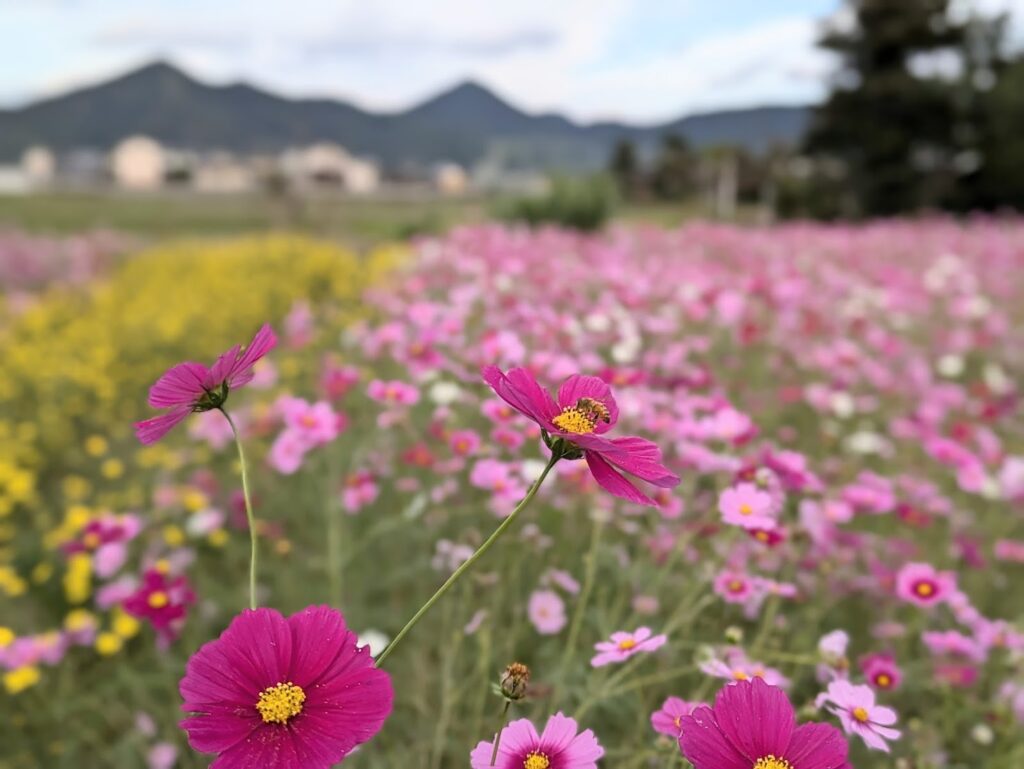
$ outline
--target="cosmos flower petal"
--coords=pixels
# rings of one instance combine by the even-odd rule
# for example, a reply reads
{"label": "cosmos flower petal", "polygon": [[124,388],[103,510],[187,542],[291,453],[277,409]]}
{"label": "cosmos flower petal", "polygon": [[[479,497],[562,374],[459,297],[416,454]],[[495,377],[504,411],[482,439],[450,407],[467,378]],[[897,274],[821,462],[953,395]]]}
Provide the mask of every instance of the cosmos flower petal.
{"label": "cosmos flower petal", "polygon": [[166,371],[151,387],[149,391],[148,404],[154,408],[165,408],[186,405],[191,406],[197,398],[203,395],[204,383],[209,373],[208,369],[202,364],[193,362],[185,362],[176,365]]}
{"label": "cosmos flower petal", "polygon": [[512,369],[506,374],[494,366],[487,366],[482,369],[482,375],[485,381],[499,397],[515,409],[545,427],[549,426],[551,419],[558,414],[558,409],[550,395],[540,387],[535,378],[524,369]]}
{"label": "cosmos flower petal", "polygon": [[717,695],[715,706],[716,719],[723,732],[744,756],[752,763],[764,755],[784,756],[795,727],[794,711],[784,691],[778,687],[770,686],[759,678],[755,678],[747,685],[726,685]]}
{"label": "cosmos flower petal", "polygon": [[168,412],[152,418],[138,422],[134,425],[137,438],[143,445],[149,445],[159,440],[169,431],[188,416],[191,412],[191,408],[187,406],[179,406]]}
{"label": "cosmos flower petal", "polygon": [[549,717],[543,731],[540,736],[540,743],[543,750],[550,755],[557,755],[563,752],[577,735],[578,726],[576,721],[559,712]]}
{"label": "cosmos flower petal", "polygon": [[832,725],[821,723],[808,723],[797,727],[793,733],[785,757],[795,766],[805,769],[840,769],[846,765],[848,745],[842,733]]}
{"label": "cosmos flower petal", "polygon": [[619,410],[611,389],[605,381],[597,377],[574,374],[567,379],[560,387],[557,396],[557,404],[560,410],[572,407],[582,398],[590,398],[603,404],[609,410],[609,423],[602,422],[597,425],[596,432],[601,432],[613,426],[618,421]]}
{"label": "cosmos flower petal", "polygon": [[251,380],[252,376],[251,370],[254,364],[270,352],[277,345],[277,338],[270,324],[264,324],[257,332],[242,354],[235,362],[228,374],[228,382],[230,387],[235,388]]}
{"label": "cosmos flower petal", "polygon": [[652,506],[657,506],[653,500],[638,489],[625,478],[614,470],[598,453],[587,451],[585,455],[587,463],[595,479],[600,486],[613,495],[634,503]]}
{"label": "cosmos flower petal", "polygon": [[691,762],[695,769],[751,769],[753,763],[739,752],[719,727],[712,709],[707,707],[700,707],[695,710],[692,715],[683,717],[680,722],[681,732],[679,739],[680,749],[685,758]]}

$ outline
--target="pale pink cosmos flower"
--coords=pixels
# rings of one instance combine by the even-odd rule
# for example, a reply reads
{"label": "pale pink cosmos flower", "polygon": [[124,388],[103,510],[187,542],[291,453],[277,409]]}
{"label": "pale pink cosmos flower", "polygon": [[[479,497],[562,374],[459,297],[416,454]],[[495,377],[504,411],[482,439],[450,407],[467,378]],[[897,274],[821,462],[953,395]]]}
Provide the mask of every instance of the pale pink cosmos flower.
{"label": "pale pink cosmos flower", "polygon": [[902,735],[899,730],[891,728],[897,722],[897,715],[895,711],[887,707],[876,705],[874,692],[869,686],[852,684],[845,680],[837,680],[830,683],[826,692],[819,695],[816,701],[818,707],[827,706],[827,709],[839,718],[845,733],[860,736],[869,748],[888,753],[890,749],[887,740],[896,740]]}
{"label": "pale pink cosmos flower", "polygon": [[283,419],[286,429],[294,432],[310,447],[329,443],[337,437],[342,424],[339,420],[339,416],[327,401],[309,402],[301,398],[286,396],[278,401],[277,405]]}
{"label": "pale pink cosmos flower", "polygon": [[536,590],[531,594],[528,604],[528,615],[530,620],[537,632],[543,635],[553,635],[559,633],[564,627],[567,621],[565,611],[565,604],[558,594],[550,590]]}
{"label": "pale pink cosmos flower", "polygon": [[729,570],[720,573],[714,580],[713,588],[717,594],[729,603],[743,604],[754,595],[755,589],[754,584],[745,574]]}
{"label": "pale pink cosmos flower", "polygon": [[[188,431],[190,436],[199,440],[203,440],[216,451],[223,450],[233,439],[232,427],[222,415],[214,411],[199,412],[189,425]],[[244,421],[235,413],[234,418],[239,430],[244,431]]]}
{"label": "pale pink cosmos flower", "polygon": [[481,439],[478,433],[473,430],[466,429],[453,431],[449,437],[448,443],[454,455],[461,457],[465,457],[473,454],[477,452],[481,445]]}
{"label": "pale pink cosmos flower", "polygon": [[600,667],[613,663],[620,663],[641,652],[650,653],[664,645],[667,641],[667,636],[663,634],[653,636],[651,629],[647,627],[641,627],[632,633],[621,631],[613,632],[609,641],[598,642],[594,648],[599,652],[591,660],[592,667]]}
{"label": "pale pink cosmos flower", "polygon": [[775,517],[771,513],[773,505],[771,495],[752,483],[743,482],[734,487],[727,488],[720,494],[718,506],[724,522],[744,528],[770,531],[776,527]]}
{"label": "pale pink cosmos flower", "polygon": [[251,381],[254,375],[253,366],[276,345],[277,339],[271,327],[265,324],[261,327],[245,350],[236,345],[221,355],[211,368],[197,362],[185,362],[176,365],[163,374],[150,389],[148,403],[153,408],[168,409],[164,414],[135,424],[136,434],[142,444],[151,444],[161,439],[166,433],[190,414],[222,408],[231,390],[238,389]]}

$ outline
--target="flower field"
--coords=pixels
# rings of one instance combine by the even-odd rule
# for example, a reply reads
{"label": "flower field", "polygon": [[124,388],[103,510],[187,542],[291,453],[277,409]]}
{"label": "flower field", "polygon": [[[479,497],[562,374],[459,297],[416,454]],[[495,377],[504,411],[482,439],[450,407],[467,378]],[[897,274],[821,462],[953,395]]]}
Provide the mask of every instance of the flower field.
{"label": "flower field", "polygon": [[55,239],[0,233],[0,746],[0,767],[331,767],[554,769],[689,767],[696,769],[1020,769],[1024,760],[1024,432],[1018,400],[1024,361],[1024,224],[1013,220],[934,220],[863,225],[617,227],[596,235],[479,225],[357,255],[329,241],[286,235],[167,242],[145,247],[110,233]]}

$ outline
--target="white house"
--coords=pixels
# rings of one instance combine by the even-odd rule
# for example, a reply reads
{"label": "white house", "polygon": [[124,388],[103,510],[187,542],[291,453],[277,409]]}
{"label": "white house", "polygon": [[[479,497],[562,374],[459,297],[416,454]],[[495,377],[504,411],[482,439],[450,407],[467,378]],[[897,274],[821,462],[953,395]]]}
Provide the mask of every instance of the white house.
{"label": "white house", "polygon": [[43,187],[49,185],[53,180],[56,168],[56,159],[52,151],[42,146],[34,146],[27,149],[23,154],[21,160],[21,169],[29,185],[33,187]]}
{"label": "white house", "polygon": [[113,150],[110,157],[110,165],[113,178],[118,185],[127,189],[138,190],[148,190],[160,188],[164,183],[167,167],[167,160],[164,148],[156,141],[146,136],[134,136],[122,140]]}

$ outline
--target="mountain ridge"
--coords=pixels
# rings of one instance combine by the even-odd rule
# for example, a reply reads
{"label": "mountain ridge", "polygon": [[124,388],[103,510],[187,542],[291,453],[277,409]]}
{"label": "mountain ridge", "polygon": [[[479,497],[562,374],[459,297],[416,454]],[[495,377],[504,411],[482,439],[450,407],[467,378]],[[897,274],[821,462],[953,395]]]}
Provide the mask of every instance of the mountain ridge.
{"label": "mountain ridge", "polygon": [[44,144],[62,153],[82,146],[106,151],[127,135],[146,134],[170,146],[198,150],[223,149],[241,153],[270,152],[316,141],[335,141],[356,154],[375,158],[388,169],[450,160],[469,166],[488,159],[509,167],[575,171],[602,168],[616,139],[635,141],[641,152],[652,152],[664,134],[680,133],[698,147],[733,143],[758,153],[775,144],[793,144],[801,138],[809,118],[809,108],[766,106],[689,115],[655,125],[635,125],[611,120],[582,124],[557,113],[530,113],[520,109],[475,80],[464,80],[398,112],[374,112],[337,99],[281,96],[242,80],[222,85],[208,85],[166,61],[155,61],[109,80],[29,103],[17,109],[0,110],[0,159],[15,160],[29,145]]}

